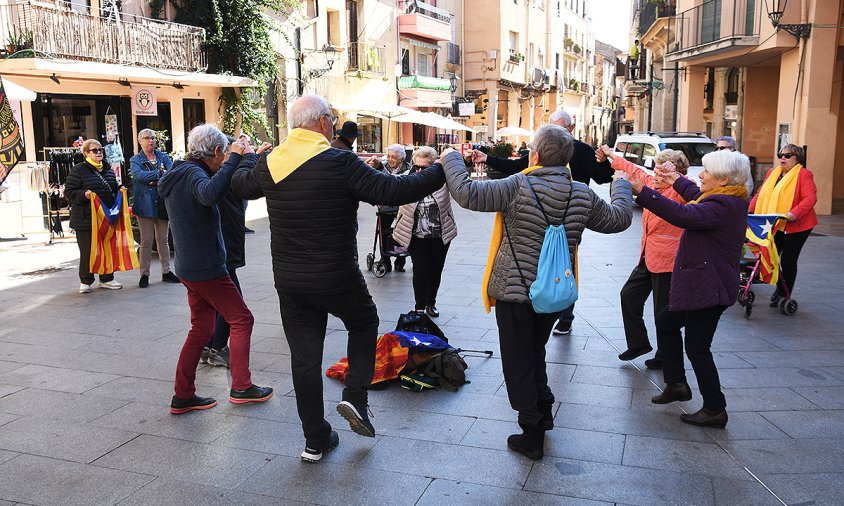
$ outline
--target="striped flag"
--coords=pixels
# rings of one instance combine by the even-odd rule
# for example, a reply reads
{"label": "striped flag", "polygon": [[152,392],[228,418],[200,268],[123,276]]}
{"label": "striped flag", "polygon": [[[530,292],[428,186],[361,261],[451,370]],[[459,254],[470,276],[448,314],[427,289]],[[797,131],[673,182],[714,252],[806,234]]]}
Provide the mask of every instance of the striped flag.
{"label": "striped flag", "polygon": [[777,214],[759,215],[751,213],[748,217],[748,225],[745,237],[749,240],[748,249],[761,260],[759,274],[762,281],[772,285],[777,285],[779,273],[779,258],[774,239],[775,233],[785,228],[786,221],[783,215]]}
{"label": "striped flag", "polygon": [[121,188],[113,206],[109,209],[96,194],[92,193],[91,204],[92,228],[90,267],[92,273],[101,274],[108,274],[117,271],[128,271],[138,268],[138,261],[134,247],[134,240],[127,203],[126,188]]}

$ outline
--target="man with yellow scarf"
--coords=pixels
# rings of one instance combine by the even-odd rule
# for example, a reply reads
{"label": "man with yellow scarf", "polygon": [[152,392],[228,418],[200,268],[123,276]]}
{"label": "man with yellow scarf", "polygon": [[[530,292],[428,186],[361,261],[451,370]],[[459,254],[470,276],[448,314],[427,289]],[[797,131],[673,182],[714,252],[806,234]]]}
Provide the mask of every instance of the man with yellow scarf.
{"label": "man with yellow scarf", "polygon": [[804,167],[805,157],[803,149],[793,144],[787,144],[778,152],[779,165],[769,169],[761,187],[749,204],[749,212],[757,214],[782,214],[787,216],[787,223],[783,226],[781,220],[773,237],[779,258],[782,275],[777,282],[777,287],[771,298],[771,307],[778,307],[781,298],[793,291],[797,273],[797,261],[803,246],[818,220],[814,207],[817,200],[817,192],[812,172]]}

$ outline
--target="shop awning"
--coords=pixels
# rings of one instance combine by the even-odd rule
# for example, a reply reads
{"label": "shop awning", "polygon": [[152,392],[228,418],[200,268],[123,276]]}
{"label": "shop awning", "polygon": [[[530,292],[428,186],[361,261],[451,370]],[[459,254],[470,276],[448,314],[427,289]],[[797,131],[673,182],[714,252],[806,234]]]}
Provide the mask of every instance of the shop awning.
{"label": "shop awning", "polygon": [[425,112],[413,111],[415,113],[393,118],[393,121],[404,123],[412,123],[424,125],[447,130],[458,130],[469,131],[477,133],[476,131],[452,119],[430,112]]}
{"label": "shop awning", "polygon": [[334,106],[334,109],[346,113],[352,113],[370,116],[375,116],[384,119],[392,119],[409,114],[415,114],[419,111],[388,103],[381,104],[361,103],[346,104]]}
{"label": "shop awning", "polygon": [[37,96],[36,93],[10,80],[4,76],[0,76],[2,79],[4,90],[8,99],[12,101],[35,101]]}
{"label": "shop awning", "polygon": [[513,126],[509,126],[497,130],[495,136],[500,137],[514,136],[519,137],[523,136],[525,137],[529,137],[533,135],[533,132],[520,127]]}

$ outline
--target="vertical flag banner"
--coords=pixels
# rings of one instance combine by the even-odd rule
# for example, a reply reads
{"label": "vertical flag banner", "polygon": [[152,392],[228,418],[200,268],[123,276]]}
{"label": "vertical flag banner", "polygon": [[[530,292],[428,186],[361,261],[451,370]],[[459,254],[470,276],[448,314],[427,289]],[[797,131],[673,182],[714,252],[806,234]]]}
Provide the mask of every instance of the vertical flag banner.
{"label": "vertical flag banner", "polygon": [[8,175],[17,163],[23,153],[24,148],[20,132],[20,128],[15,118],[11,108],[1,79],[0,80],[0,134],[2,134],[2,142],[0,142],[0,184],[3,183]]}
{"label": "vertical flag banner", "polygon": [[779,273],[779,258],[774,239],[775,233],[785,228],[786,221],[783,215],[775,214],[764,215],[750,214],[748,218],[748,225],[745,237],[749,240],[748,249],[761,260],[759,273],[762,281],[772,285],[777,285]]}
{"label": "vertical flag banner", "polygon": [[92,273],[101,274],[106,274],[118,271],[128,271],[138,268],[139,264],[134,246],[134,239],[128,209],[128,200],[125,188],[121,188],[114,205],[110,208],[105,207],[98,195],[92,194],[91,205],[92,229],[90,267]]}

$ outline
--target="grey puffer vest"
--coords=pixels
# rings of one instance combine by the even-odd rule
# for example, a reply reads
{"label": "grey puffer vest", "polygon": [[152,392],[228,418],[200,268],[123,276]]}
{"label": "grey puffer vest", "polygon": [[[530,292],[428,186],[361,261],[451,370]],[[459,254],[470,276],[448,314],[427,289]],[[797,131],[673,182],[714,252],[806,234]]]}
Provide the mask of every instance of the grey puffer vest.
{"label": "grey puffer vest", "polygon": [[[605,202],[586,185],[579,182],[572,183],[569,171],[564,167],[544,167],[535,169],[527,175],[519,173],[503,179],[486,181],[471,181],[459,153],[448,153],[442,160],[449,190],[457,203],[467,209],[485,212],[501,212],[507,230],[495,257],[488,292],[493,299],[516,303],[530,303],[529,298],[513,256],[514,251],[528,289],[536,277],[538,260],[547,224],[536,202],[536,196],[540,199],[552,225],[558,225],[562,222],[568,200],[572,199],[565,220],[565,228],[570,250],[574,262],[574,253],[585,228],[602,233],[618,233],[628,228],[632,220],[632,192],[630,183],[624,180],[613,181],[611,188],[611,203]],[[529,181],[533,191],[528,187]]]}
{"label": "grey puffer vest", "polygon": [[[442,228],[442,240],[444,244],[449,244],[457,235],[457,229],[453,214],[451,207],[451,197],[446,187],[445,185],[432,194],[437,203],[439,211],[440,221]],[[394,228],[393,237],[396,242],[401,245],[407,247],[411,241],[415,224],[415,214],[418,202],[414,202],[400,207],[396,223]]]}

